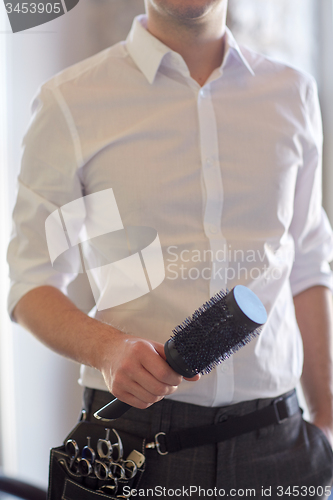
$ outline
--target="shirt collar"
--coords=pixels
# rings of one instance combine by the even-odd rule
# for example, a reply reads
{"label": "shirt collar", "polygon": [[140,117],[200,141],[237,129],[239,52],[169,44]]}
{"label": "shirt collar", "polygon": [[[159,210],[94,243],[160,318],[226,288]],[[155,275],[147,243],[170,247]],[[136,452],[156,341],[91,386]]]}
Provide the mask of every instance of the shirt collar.
{"label": "shirt collar", "polygon": [[[173,51],[147,31],[147,19],[146,15],[140,15],[134,19],[133,24],[126,41],[127,50],[136,64],[148,80],[151,85],[154,81],[158,70],[162,63],[177,70],[186,76],[190,75],[186,64],[181,55]],[[238,63],[243,64],[253,76],[254,72],[249,63],[244,56],[229,29],[226,27],[226,46],[225,55],[220,70],[222,71],[226,65],[231,53],[235,55]]]}
{"label": "shirt collar", "polygon": [[251,74],[253,76],[255,76],[255,73],[253,69],[243,54],[240,48],[228,27],[226,27],[226,44],[225,55],[222,64],[221,68],[223,68],[226,64],[228,60],[229,54],[232,53],[234,54],[240,63],[242,63]]}

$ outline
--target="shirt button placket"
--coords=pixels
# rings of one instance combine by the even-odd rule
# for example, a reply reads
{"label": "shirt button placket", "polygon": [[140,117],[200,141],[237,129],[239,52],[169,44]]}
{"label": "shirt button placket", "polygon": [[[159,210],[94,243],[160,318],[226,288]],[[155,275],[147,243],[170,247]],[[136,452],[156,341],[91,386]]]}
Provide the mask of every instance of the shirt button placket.
{"label": "shirt button placket", "polygon": [[[217,128],[215,113],[209,84],[199,90],[198,97],[198,110],[200,135],[201,158],[203,177],[206,194],[206,204],[204,208],[204,221],[203,221],[205,233],[209,241],[213,256],[216,256],[218,252],[227,247],[225,239],[222,232],[221,225],[223,206],[223,188],[222,175],[219,160],[219,148]],[[229,359],[224,368],[220,366],[215,370],[216,382],[216,401],[223,396],[224,401],[232,400],[234,388],[233,363],[232,359]],[[228,265],[228,261],[220,262],[214,258],[212,264],[210,286],[210,294],[213,295],[222,289],[228,287],[225,278],[225,272]]]}

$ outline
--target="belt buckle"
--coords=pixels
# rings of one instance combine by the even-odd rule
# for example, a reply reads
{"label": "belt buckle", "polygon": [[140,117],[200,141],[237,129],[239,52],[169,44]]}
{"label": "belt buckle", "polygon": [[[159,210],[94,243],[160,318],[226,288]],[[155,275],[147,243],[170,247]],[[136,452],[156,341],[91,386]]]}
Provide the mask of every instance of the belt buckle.
{"label": "belt buckle", "polygon": [[280,417],[277,405],[280,402],[284,400],[284,398],[282,397],[277,397],[273,402],[273,406],[275,414],[277,421],[278,424],[282,423],[287,417],[282,418]]}

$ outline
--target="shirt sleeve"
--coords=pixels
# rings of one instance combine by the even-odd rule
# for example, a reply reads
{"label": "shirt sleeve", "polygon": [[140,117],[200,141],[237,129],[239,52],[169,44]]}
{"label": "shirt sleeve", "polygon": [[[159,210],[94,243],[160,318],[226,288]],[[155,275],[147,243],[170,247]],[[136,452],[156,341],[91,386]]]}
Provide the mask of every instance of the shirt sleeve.
{"label": "shirt sleeve", "polygon": [[321,285],[333,289],[332,273],[330,269],[329,263],[333,258],[333,239],[332,230],[326,214],[322,207],[322,146],[323,140],[321,116],[316,84],[313,80],[308,89],[304,108],[305,132],[301,139],[303,154],[303,163],[299,169],[295,192],[294,214],[290,230],[294,240],[295,250],[295,256],[290,278],[292,293],[295,295],[312,286]]}
{"label": "shirt sleeve", "polygon": [[77,272],[61,272],[52,266],[46,239],[45,222],[48,216],[62,205],[82,196],[81,184],[78,175],[79,147],[75,126],[68,108],[58,89],[53,89],[43,86],[32,105],[32,120],[23,141],[23,152],[21,168],[18,180],[18,192],[13,214],[12,233],[7,255],[11,283],[8,299],[8,310],[11,317],[15,306],[22,296],[32,289],[44,285],[54,286],[65,292],[67,286],[76,276]]}

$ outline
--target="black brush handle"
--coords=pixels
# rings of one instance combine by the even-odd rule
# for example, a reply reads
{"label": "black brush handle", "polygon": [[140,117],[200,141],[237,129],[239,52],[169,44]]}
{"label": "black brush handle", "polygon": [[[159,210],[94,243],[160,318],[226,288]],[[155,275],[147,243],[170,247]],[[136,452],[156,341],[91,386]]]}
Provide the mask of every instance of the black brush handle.
{"label": "black brush handle", "polygon": [[[190,378],[196,375],[196,372],[192,371],[186,364],[182,358],[178,353],[174,347],[173,339],[169,339],[164,346],[164,350],[168,364],[179,374],[185,377]],[[131,406],[121,401],[116,398],[103,407],[93,414],[96,419],[107,421],[114,420],[118,418],[131,408]]]}
{"label": "black brush handle", "polygon": [[100,409],[94,413],[94,417],[99,420],[105,421],[109,421],[114,420],[120,417],[127,411],[132,407],[126,403],[121,401],[116,398]]}

